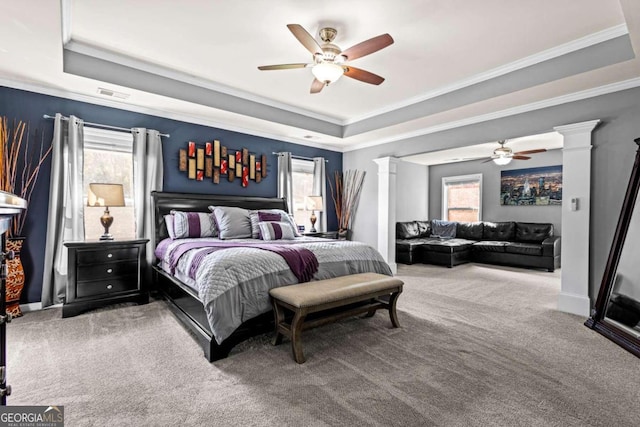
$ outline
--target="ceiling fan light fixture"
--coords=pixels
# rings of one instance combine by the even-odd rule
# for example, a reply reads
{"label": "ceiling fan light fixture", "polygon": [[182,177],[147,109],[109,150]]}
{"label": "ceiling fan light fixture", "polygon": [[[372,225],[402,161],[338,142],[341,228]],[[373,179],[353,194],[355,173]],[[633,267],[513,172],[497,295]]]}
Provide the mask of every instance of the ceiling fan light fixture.
{"label": "ceiling fan light fixture", "polygon": [[321,82],[325,83],[327,85],[338,80],[344,73],[344,69],[339,65],[327,62],[323,62],[313,66],[312,71],[315,78]]}
{"label": "ceiling fan light fixture", "polygon": [[510,156],[500,156],[493,159],[493,162],[498,165],[506,165],[510,163],[512,159],[512,157]]}

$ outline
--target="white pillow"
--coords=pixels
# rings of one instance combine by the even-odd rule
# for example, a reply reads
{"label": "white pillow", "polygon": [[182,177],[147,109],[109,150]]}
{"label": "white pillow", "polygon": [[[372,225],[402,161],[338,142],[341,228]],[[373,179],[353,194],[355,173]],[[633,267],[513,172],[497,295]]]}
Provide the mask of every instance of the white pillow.
{"label": "white pillow", "polygon": [[168,214],[164,216],[165,223],[168,235],[173,240],[175,239],[174,224],[174,216],[170,214]]}

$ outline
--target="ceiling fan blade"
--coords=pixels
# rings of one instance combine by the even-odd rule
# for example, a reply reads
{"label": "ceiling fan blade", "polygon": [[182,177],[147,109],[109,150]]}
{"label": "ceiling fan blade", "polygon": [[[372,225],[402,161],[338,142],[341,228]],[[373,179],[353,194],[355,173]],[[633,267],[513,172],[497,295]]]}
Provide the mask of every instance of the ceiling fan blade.
{"label": "ceiling fan blade", "polygon": [[368,55],[384,48],[394,43],[393,38],[388,34],[385,34],[369,39],[353,46],[342,52],[341,55],[345,56],[349,61]]}
{"label": "ceiling fan blade", "polygon": [[345,70],[344,75],[351,78],[367,83],[377,85],[381,84],[385,79],[382,77],[370,72],[355,67],[349,66],[344,66]]}
{"label": "ceiling fan blade", "polygon": [[527,160],[531,159],[531,157],[519,155],[514,155],[513,154],[512,159],[521,160]]}
{"label": "ceiling fan blade", "polygon": [[314,55],[317,53],[322,53],[322,49],[315,39],[299,24],[288,24],[287,26],[292,33],[305,48]]}
{"label": "ceiling fan blade", "polygon": [[293,68],[304,68],[310,64],[279,64],[277,65],[262,65],[258,67],[258,70],[266,71],[269,70],[289,70]]}
{"label": "ceiling fan blade", "polygon": [[302,63],[296,63],[292,64],[283,64],[273,65],[259,66],[258,69],[261,70],[276,70],[291,69],[304,68],[308,66],[310,64]]}
{"label": "ceiling fan blade", "polygon": [[310,93],[313,94],[318,93],[324,88],[325,84],[322,82],[316,79],[314,79],[311,86]]}
{"label": "ceiling fan blade", "polygon": [[545,149],[535,149],[531,150],[521,151],[514,153],[514,155],[522,155],[539,153],[548,151]]}

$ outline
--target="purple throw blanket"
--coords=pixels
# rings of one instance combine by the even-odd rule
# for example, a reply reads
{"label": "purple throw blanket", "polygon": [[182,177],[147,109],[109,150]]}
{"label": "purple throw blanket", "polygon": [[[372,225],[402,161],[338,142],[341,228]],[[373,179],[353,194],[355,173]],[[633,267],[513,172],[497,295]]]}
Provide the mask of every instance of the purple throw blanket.
{"label": "purple throw blanket", "polygon": [[289,267],[300,283],[306,282],[310,281],[318,270],[319,264],[317,258],[310,250],[292,245],[257,243],[209,242],[185,242],[171,254],[170,263],[170,271],[174,275],[178,261],[183,254],[192,249],[209,248],[198,252],[192,261],[189,272],[189,276],[194,279],[198,268],[204,258],[208,255],[219,250],[241,247],[249,247],[269,251],[278,254],[285,260]]}

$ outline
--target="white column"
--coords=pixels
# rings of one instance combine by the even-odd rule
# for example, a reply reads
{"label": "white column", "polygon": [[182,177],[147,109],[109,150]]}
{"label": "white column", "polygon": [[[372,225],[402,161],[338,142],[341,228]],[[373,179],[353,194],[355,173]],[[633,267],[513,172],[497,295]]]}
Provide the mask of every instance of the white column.
{"label": "white column", "polygon": [[561,271],[561,290],[558,301],[558,310],[583,316],[588,318],[591,304],[589,290],[590,204],[591,174],[591,133],[600,121],[595,120],[585,122],[555,127],[554,129],[564,136],[563,155],[563,181]]}
{"label": "white column", "polygon": [[385,157],[374,160],[378,165],[378,250],[389,265],[393,273],[397,274],[397,265],[395,261],[395,244],[396,236],[395,232],[396,214],[396,196],[397,174],[397,166],[400,160],[393,157]]}

